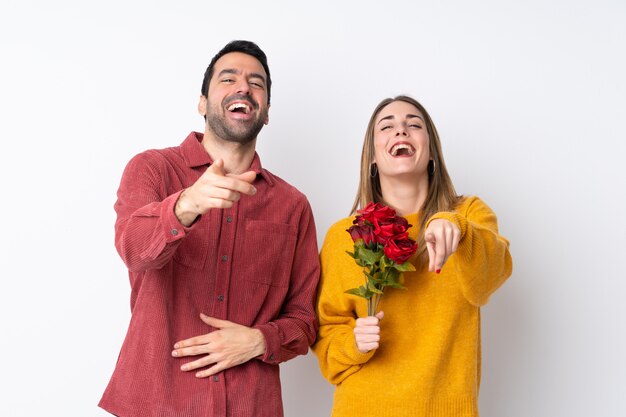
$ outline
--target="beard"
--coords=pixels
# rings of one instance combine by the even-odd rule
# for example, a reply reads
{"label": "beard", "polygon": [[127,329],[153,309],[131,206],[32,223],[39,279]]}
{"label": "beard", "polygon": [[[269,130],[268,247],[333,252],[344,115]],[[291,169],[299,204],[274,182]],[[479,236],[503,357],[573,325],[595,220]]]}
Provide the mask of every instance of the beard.
{"label": "beard", "polygon": [[[207,122],[208,126],[213,133],[220,138],[226,141],[246,144],[256,139],[263,126],[268,114],[267,109],[261,110],[256,119],[243,121],[241,120],[228,120],[223,113],[222,109],[226,108],[227,103],[220,108],[211,108],[207,115]],[[258,109],[259,107],[255,101],[248,98],[246,99],[253,108]],[[232,101],[240,97],[232,97],[227,101]]]}

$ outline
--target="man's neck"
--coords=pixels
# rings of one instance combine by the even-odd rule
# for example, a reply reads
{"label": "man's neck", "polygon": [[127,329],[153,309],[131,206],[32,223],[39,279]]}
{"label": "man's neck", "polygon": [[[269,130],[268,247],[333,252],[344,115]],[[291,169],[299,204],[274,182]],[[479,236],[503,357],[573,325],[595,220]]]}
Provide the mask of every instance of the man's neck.
{"label": "man's neck", "polygon": [[224,160],[224,168],[227,173],[239,174],[248,171],[255,154],[256,138],[246,144],[242,144],[237,142],[227,141],[216,137],[209,132],[205,131],[204,137],[202,141],[202,145],[214,161],[220,158]]}

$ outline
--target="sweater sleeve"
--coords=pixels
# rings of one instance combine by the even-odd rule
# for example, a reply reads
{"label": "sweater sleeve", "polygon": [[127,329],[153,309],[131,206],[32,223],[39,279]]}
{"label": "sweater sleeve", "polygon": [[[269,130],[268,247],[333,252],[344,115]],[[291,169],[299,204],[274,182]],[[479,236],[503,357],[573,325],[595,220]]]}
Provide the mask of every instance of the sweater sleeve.
{"label": "sweater sleeve", "polygon": [[512,261],[509,249],[509,241],[499,235],[496,215],[483,201],[476,197],[470,197],[465,200],[456,212],[438,212],[427,221],[426,228],[433,219],[446,219],[458,226],[461,232],[461,238],[457,250],[449,259],[444,268],[449,267],[456,268],[456,275],[463,294],[470,303],[476,306],[481,306],[487,303],[491,294],[502,285],[512,272]]}
{"label": "sweater sleeve", "polygon": [[361,353],[357,348],[353,331],[357,316],[366,316],[366,300],[352,295],[344,294],[345,290],[361,285],[363,280],[363,274],[352,258],[346,254],[346,250],[352,250],[350,235],[344,231],[351,224],[346,221],[341,221],[331,227],[327,234],[320,254],[321,270],[321,278],[318,294],[317,310],[320,326],[316,344],[311,348],[317,357],[322,375],[332,384],[338,384],[348,377],[356,372],[374,355],[375,351],[371,351],[365,354]]}
{"label": "sweater sleeve", "polygon": [[181,225],[174,213],[174,207],[182,190],[167,196],[164,183],[165,168],[159,165],[158,158],[155,153],[148,151],[134,157],[128,164],[123,174],[117,196],[115,207],[117,218],[115,225],[115,247],[129,270],[134,272],[160,268],[171,259],[182,240],[192,228]]}

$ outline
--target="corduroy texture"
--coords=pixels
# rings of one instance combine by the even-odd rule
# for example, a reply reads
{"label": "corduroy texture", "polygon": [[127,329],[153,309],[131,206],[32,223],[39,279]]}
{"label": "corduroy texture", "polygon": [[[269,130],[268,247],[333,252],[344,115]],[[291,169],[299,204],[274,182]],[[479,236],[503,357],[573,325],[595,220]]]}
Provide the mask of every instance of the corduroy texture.
{"label": "corduroy texture", "polygon": [[[356,318],[367,315],[366,300],[343,292],[362,284],[364,279],[362,270],[345,251],[352,251],[353,243],[347,231],[354,217],[343,219],[332,226],[328,232],[321,253],[322,275],[318,298],[319,334],[313,349],[318,358],[322,374],[336,387],[332,417],[478,417],[477,401],[480,379],[480,306],[486,303],[489,297],[511,275],[512,265],[508,241],[498,234],[496,216],[486,204],[476,197],[464,199],[455,212],[438,213],[430,219],[441,218],[448,219],[460,228],[462,235],[458,249],[449,259],[439,274],[428,272],[428,265],[416,265],[417,271],[403,274],[406,290],[386,289],[379,307],[386,313],[381,322],[381,339],[379,349],[363,354],[358,351],[353,332]],[[412,226],[409,233],[414,240],[418,234],[418,214],[406,216]]]}
{"label": "corduroy texture", "polygon": [[[116,226],[116,247],[128,268],[131,286],[131,322],[113,375],[100,403],[101,408],[121,417],[188,417],[211,416],[274,417],[283,416],[278,364],[308,351],[308,347],[314,340],[317,328],[314,305],[319,273],[319,263],[314,222],[309,204],[305,196],[279,178],[262,168],[257,154],[250,168],[257,172],[255,196],[243,196],[231,209],[214,209],[202,216],[190,227],[181,226],[174,214],[174,206],[181,190],[193,184],[213,161],[201,145],[202,134],[193,133],[178,147],[144,152],[131,160],[123,175],[115,208],[118,215]],[[181,372],[180,366],[197,358],[172,358],[171,353],[175,342],[212,331],[199,319],[200,313],[259,329],[264,335],[267,349],[263,356],[205,379],[194,378],[195,372]]]}

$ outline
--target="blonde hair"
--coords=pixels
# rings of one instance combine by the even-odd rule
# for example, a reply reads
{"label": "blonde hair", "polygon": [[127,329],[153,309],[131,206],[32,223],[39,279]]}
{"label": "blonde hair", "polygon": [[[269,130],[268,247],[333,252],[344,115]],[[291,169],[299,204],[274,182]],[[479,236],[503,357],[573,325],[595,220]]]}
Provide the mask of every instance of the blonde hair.
{"label": "blonde hair", "polygon": [[445,165],[442,153],[440,139],[432,119],[426,110],[417,100],[405,95],[401,95],[396,97],[383,99],[376,107],[369,121],[365,135],[361,158],[360,180],[355,200],[350,214],[355,214],[357,209],[361,209],[370,202],[386,204],[383,198],[379,177],[377,173],[372,177],[371,172],[371,166],[374,159],[374,131],[376,119],[383,108],[395,101],[403,101],[416,107],[423,114],[429,138],[429,151],[434,165],[432,170],[429,162],[429,182],[427,196],[419,213],[418,258],[426,257],[426,247],[424,241],[424,228],[428,219],[437,212],[454,210],[463,197],[457,195]]}

